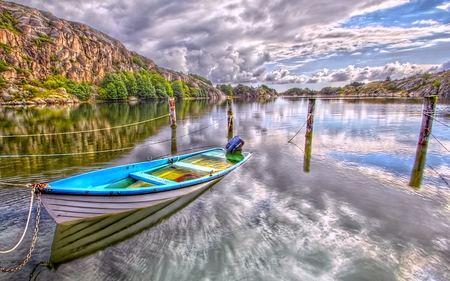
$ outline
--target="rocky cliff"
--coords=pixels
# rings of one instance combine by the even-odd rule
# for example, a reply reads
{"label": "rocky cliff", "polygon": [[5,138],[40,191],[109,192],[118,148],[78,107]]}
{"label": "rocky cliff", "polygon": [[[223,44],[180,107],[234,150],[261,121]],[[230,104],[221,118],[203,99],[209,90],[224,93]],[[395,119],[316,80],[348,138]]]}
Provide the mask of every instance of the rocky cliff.
{"label": "rocky cliff", "polygon": [[6,84],[19,84],[23,81],[42,80],[51,75],[60,74],[76,82],[93,82],[94,85],[99,83],[107,72],[136,71],[143,69],[157,72],[171,82],[176,80],[188,82],[195,88],[204,88],[210,97],[224,95],[220,91],[193,77],[188,75],[159,67],[150,59],[128,50],[121,42],[99,31],[84,24],[68,21],[58,18],[49,12],[39,10],[10,2],[0,1],[0,76]]}

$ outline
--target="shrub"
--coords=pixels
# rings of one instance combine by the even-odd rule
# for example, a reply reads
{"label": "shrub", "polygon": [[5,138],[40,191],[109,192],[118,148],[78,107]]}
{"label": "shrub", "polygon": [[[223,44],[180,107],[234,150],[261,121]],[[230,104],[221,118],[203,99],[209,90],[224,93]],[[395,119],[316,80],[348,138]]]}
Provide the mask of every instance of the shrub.
{"label": "shrub", "polygon": [[9,54],[12,50],[12,47],[10,45],[0,42],[0,48],[2,48],[5,52]]}
{"label": "shrub", "polygon": [[16,34],[21,33],[23,33],[23,30],[19,27],[14,26],[18,23],[18,20],[10,14],[8,13],[2,13],[4,14],[0,14],[0,28],[6,29],[11,31]]}
{"label": "shrub", "polygon": [[9,64],[3,61],[0,61],[0,72],[4,72],[4,71],[8,70],[9,66]]}
{"label": "shrub", "polygon": [[179,98],[183,98],[184,96],[183,87],[181,82],[179,81],[175,81],[171,83],[171,87],[173,91],[173,96]]}
{"label": "shrub", "polygon": [[439,90],[441,83],[441,81],[439,80],[434,80],[433,83],[434,88],[437,90]]}
{"label": "shrub", "polygon": [[212,86],[212,82],[209,80],[199,75],[195,74],[189,74],[189,76],[191,76],[197,79],[202,81],[203,82]]}
{"label": "shrub", "polygon": [[143,68],[146,68],[146,66],[144,62],[139,58],[137,57],[133,57],[133,62],[139,66]]}

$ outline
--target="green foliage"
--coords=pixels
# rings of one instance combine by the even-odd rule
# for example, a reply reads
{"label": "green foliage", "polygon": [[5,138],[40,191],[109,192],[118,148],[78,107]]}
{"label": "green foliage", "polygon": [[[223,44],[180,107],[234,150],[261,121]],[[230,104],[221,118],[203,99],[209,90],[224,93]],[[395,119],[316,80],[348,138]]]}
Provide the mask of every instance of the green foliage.
{"label": "green foliage", "polygon": [[2,48],[5,52],[9,54],[12,50],[12,47],[10,45],[0,42],[0,48]]}
{"label": "green foliage", "polygon": [[394,91],[398,90],[397,86],[393,83],[389,83],[387,87],[388,90],[390,91]]}
{"label": "green foliage", "polygon": [[128,94],[128,96],[136,96],[137,94],[137,84],[135,76],[134,77],[133,73],[126,71],[125,71],[121,73],[121,77],[125,84]]}
{"label": "green foliage", "polygon": [[191,91],[188,85],[184,82],[182,84],[184,96],[187,97],[191,97]]}
{"label": "green foliage", "polygon": [[42,33],[37,31],[38,37],[34,38],[31,40],[36,46],[41,47],[43,43],[47,43],[54,44],[54,43],[47,34]]}
{"label": "green foliage", "polygon": [[0,61],[0,72],[4,72],[4,71],[8,70],[9,66],[9,65],[8,63],[4,61]]}
{"label": "green foliage", "polygon": [[67,86],[66,90],[71,94],[75,95],[78,99],[83,100],[88,100],[91,98],[92,94],[92,90],[87,82],[78,83],[72,82],[74,81],[70,81],[66,84]]}
{"label": "green foliage", "polygon": [[69,80],[65,77],[61,75],[55,75],[53,76],[47,77],[46,82],[45,80],[43,84],[44,88],[49,89],[56,89],[61,87],[66,88],[67,86],[66,84]]}
{"label": "green foliage", "polygon": [[192,97],[200,98],[202,97],[206,97],[208,96],[206,90],[203,88],[199,88],[192,92]]}
{"label": "green foliage", "polygon": [[273,94],[278,94],[276,90],[272,88],[268,87],[268,86],[263,84],[263,86],[262,84],[259,88],[263,89]]}
{"label": "green foliage", "polygon": [[358,82],[356,81],[354,82],[353,82],[345,86],[345,87],[349,86],[353,87],[357,87],[365,85],[366,84],[362,82]]}
{"label": "green foliage", "polygon": [[0,14],[0,28],[6,29],[11,31],[16,34],[23,33],[23,30],[19,27],[15,27],[15,26],[18,22],[18,20],[10,14],[8,13],[2,13],[4,14]]}
{"label": "green foliage", "polygon": [[7,83],[6,79],[5,81],[1,76],[0,78],[0,87],[2,87],[6,85]]}
{"label": "green foliage", "polygon": [[205,83],[212,86],[212,82],[209,80],[199,75],[195,74],[189,74],[189,76],[191,76],[199,80],[200,80]]}
{"label": "green foliage", "polygon": [[173,97],[173,91],[170,85],[165,79],[164,77],[157,73],[154,73],[150,75],[150,79],[155,88],[157,97],[160,98],[164,98]]}
{"label": "green foliage", "polygon": [[143,68],[146,68],[146,66],[144,62],[138,57],[133,57],[133,62],[139,66]]}
{"label": "green foliage", "polygon": [[135,75],[136,79],[137,89],[137,96],[142,99],[150,99],[157,98],[155,87],[153,85],[150,79],[150,77],[148,73],[142,72],[144,73],[138,73]]}
{"label": "green foliage", "polygon": [[102,99],[111,100],[123,100],[127,98],[128,97],[128,93],[127,88],[120,74],[108,73],[106,73],[104,77],[104,78],[100,84],[100,88],[102,88],[101,93],[99,91],[99,95]]}
{"label": "green foliage", "polygon": [[329,86],[322,88],[320,92],[321,94],[330,95],[336,94],[340,89],[341,91],[341,88],[337,88]]}
{"label": "green foliage", "polygon": [[427,72],[428,73],[425,73],[421,76],[426,79],[427,79],[431,77],[431,74]]}
{"label": "green foliage", "polygon": [[43,85],[39,80],[33,79],[28,83],[31,85],[33,85],[37,87],[43,87]]}
{"label": "green foliage", "polygon": [[229,96],[232,96],[233,94],[233,88],[229,83],[228,85],[224,84],[220,85],[218,84],[216,87],[225,94]]}
{"label": "green foliage", "polygon": [[186,95],[184,95],[183,86],[181,82],[179,81],[175,81],[171,83],[171,87],[173,91],[173,96],[178,98],[182,98]]}
{"label": "green foliage", "polygon": [[30,93],[29,96],[32,97],[36,97],[41,95],[41,94],[38,88],[34,86],[29,85],[26,85],[22,86],[22,88]]}
{"label": "green foliage", "polygon": [[23,56],[22,54],[22,59],[26,61],[27,63],[31,63],[34,61],[29,56],[24,54]]}
{"label": "green foliage", "polygon": [[439,90],[441,83],[441,81],[439,80],[434,80],[433,83],[434,88],[437,90]]}
{"label": "green foliage", "polygon": [[35,85],[39,87],[42,87],[49,90],[52,90],[60,88],[64,88],[69,93],[75,95],[78,99],[83,100],[87,100],[91,98],[92,94],[92,90],[87,82],[77,83],[61,75],[54,75],[54,76],[47,77],[46,81],[42,83],[33,79],[30,83]]}

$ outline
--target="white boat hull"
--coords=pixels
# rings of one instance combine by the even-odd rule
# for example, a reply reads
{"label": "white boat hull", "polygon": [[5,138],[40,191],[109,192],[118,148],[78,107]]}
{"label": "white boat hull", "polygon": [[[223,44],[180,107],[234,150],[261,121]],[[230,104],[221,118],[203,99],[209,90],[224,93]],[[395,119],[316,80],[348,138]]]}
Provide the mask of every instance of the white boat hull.
{"label": "white boat hull", "polygon": [[211,181],[198,184],[193,186],[170,190],[161,192],[137,195],[111,196],[91,196],[73,195],[51,194],[52,193],[41,194],[41,199],[47,211],[55,221],[59,224],[90,218],[94,218],[112,214],[124,212],[135,209],[144,208],[161,204],[161,208],[182,197],[213,184],[220,180],[221,178]]}

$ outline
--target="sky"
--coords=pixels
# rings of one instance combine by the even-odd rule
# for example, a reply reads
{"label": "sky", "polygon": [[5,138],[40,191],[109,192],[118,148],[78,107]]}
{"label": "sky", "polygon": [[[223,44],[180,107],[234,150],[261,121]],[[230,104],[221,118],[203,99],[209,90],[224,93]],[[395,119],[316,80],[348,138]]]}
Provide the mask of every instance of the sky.
{"label": "sky", "polygon": [[434,73],[450,68],[450,0],[246,0],[76,0],[16,0],[12,2],[51,12],[56,16],[66,20],[84,23],[121,41],[127,48],[151,59],[159,66],[189,74],[194,73],[207,78],[215,84],[242,84],[256,86],[264,84],[281,92],[294,87],[319,90],[326,86],[342,86],[355,82],[367,82],[384,80],[388,77],[398,79],[422,73]]}

